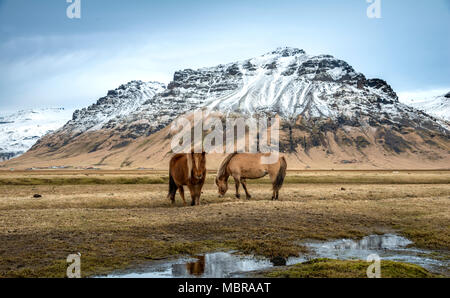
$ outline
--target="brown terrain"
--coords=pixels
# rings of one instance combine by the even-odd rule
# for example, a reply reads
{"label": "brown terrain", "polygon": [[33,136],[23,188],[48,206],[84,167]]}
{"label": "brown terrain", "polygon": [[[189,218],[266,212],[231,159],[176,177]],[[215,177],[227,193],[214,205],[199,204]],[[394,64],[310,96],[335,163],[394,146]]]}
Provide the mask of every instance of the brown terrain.
{"label": "brown terrain", "polygon": [[[328,128],[329,122],[316,123],[312,128],[303,123],[300,118],[294,125],[282,122],[280,132],[280,150],[287,159],[290,170],[312,169],[368,169],[450,169],[450,144],[448,134],[424,129],[420,130],[406,127],[395,129],[383,126],[363,128],[343,125],[343,126]],[[84,133],[72,139],[62,132],[45,136],[29,151],[20,157],[1,163],[0,166],[7,169],[45,168],[50,167],[116,169],[167,169],[172,153],[170,147],[171,138],[174,134],[170,125],[153,134],[130,139],[121,134],[106,129]],[[209,154],[207,160],[207,169],[216,170],[225,154]]]}

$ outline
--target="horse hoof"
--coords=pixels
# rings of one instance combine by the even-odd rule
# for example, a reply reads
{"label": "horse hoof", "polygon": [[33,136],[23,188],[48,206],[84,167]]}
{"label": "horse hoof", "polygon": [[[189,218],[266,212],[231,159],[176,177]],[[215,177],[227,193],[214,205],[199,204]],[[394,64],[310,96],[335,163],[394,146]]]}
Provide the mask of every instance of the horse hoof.
{"label": "horse hoof", "polygon": [[240,199],[240,195],[236,195],[236,198],[239,199]]}
{"label": "horse hoof", "polygon": [[250,196],[247,196],[246,199],[249,200],[253,197]]}

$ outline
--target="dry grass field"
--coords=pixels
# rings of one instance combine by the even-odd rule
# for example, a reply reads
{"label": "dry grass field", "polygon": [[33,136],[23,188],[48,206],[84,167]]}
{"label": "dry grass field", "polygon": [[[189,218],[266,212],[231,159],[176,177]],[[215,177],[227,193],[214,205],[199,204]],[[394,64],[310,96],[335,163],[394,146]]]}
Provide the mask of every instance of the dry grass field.
{"label": "dry grass field", "polygon": [[[0,171],[0,277],[64,277],[67,269],[66,256],[80,251],[82,258],[82,273],[84,277],[109,273],[118,269],[132,268],[153,260],[188,254],[233,248],[242,252],[268,256],[291,256],[303,252],[305,248],[296,244],[299,240],[310,239],[359,238],[369,234],[393,232],[411,239],[417,247],[436,250],[436,258],[450,258],[450,171],[290,171],[280,193],[281,201],[271,201],[270,182],[266,179],[249,182],[249,190],[253,197],[250,201],[234,198],[234,185],[230,184],[230,190],[224,198],[218,198],[216,188],[213,184],[214,174],[210,172],[201,197],[201,207],[184,207],[178,195],[176,205],[172,207],[167,199],[167,173],[162,171]],[[33,194],[41,194],[41,198],[34,198]]]}

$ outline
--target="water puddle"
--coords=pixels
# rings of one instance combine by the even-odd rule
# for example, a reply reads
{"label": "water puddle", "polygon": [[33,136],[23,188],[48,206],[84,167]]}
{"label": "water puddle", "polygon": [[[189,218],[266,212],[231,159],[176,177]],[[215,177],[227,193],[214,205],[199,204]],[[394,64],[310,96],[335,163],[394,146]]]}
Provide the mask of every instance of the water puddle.
{"label": "water puddle", "polygon": [[384,235],[373,235],[367,236],[359,240],[344,239],[324,242],[317,242],[301,243],[313,251],[310,257],[317,258],[326,258],[347,260],[351,259],[366,260],[369,255],[374,254],[378,254],[382,260],[389,260],[410,263],[418,265],[432,272],[439,273],[446,273],[450,267],[450,262],[434,259],[432,257],[433,251],[419,249],[408,246],[414,242],[402,237],[392,234],[386,234]]}
{"label": "water puddle", "polygon": [[[405,238],[391,234],[385,235],[371,235],[359,240],[344,239],[322,242],[317,241],[300,243],[310,249],[310,253],[298,257],[286,259],[286,265],[292,265],[316,258],[349,259],[355,259],[366,260],[368,255],[377,254],[384,260],[390,260],[417,264],[433,272],[442,273],[448,273],[449,261],[441,261],[431,258],[432,251],[421,250],[409,247],[412,242]],[[243,277],[249,272],[268,269],[274,267],[280,260],[275,261],[264,258],[238,255],[233,252],[216,252],[188,258],[182,258],[170,261],[156,262],[149,266],[136,271],[122,274],[115,274],[106,276],[112,278],[118,277],[123,278],[209,278]],[[281,259],[281,264],[285,260]]]}
{"label": "water puddle", "polygon": [[235,277],[241,273],[269,268],[273,266],[269,260],[264,258],[258,258],[251,256],[245,256],[237,255],[232,252],[216,252],[190,258],[184,258],[173,261],[152,265],[142,272],[137,272],[120,275],[111,275],[106,277],[135,278],[186,278],[193,277],[214,278]]}

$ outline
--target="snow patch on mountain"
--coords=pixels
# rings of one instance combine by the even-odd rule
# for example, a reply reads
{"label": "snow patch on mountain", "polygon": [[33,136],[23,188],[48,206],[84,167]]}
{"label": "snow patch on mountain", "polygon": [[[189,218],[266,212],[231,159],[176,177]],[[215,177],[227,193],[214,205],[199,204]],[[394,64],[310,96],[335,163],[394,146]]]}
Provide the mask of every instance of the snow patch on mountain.
{"label": "snow patch on mountain", "polygon": [[[355,115],[355,110],[360,108],[362,102],[371,103],[375,102],[386,103],[393,103],[398,102],[397,95],[386,82],[378,79],[366,79],[364,75],[355,71],[352,67],[345,62],[328,55],[311,56],[306,54],[303,50],[290,48],[280,48],[262,56],[240,62],[195,70],[185,70],[176,73],[168,88],[173,94],[188,100],[196,99],[203,103],[199,105],[227,113],[238,113],[251,114],[264,112],[277,113],[285,118],[294,118],[300,115],[310,118],[336,118],[341,114]],[[370,107],[365,111],[370,113]]]}
{"label": "snow patch on mountain", "polygon": [[403,103],[436,117],[450,122],[450,92],[443,95],[425,98],[406,98],[402,100]]}
{"label": "snow patch on mountain", "polygon": [[34,145],[35,142],[43,136],[56,130],[64,125],[72,116],[72,111],[61,108],[49,108],[45,109],[24,110],[14,113],[4,114],[0,114],[0,161],[7,160],[22,154]]}
{"label": "snow patch on mountain", "polygon": [[124,84],[113,90],[108,91],[107,95],[101,98],[94,104],[86,108],[75,111],[72,118],[62,129],[70,131],[70,135],[78,135],[87,131],[93,131],[110,126],[110,122],[114,123],[118,119],[125,118],[129,115],[134,113],[142,109],[144,103],[158,93],[165,89],[165,85],[158,82],[144,82],[140,81],[134,81]]}

